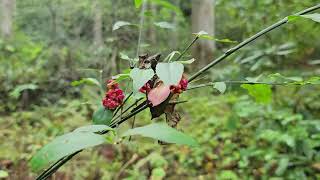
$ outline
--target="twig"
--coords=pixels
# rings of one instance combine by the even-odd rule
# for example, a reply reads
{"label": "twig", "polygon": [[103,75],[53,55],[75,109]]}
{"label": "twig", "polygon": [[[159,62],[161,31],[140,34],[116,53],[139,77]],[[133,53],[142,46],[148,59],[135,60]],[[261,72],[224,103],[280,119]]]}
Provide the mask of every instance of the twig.
{"label": "twig", "polygon": [[[232,54],[248,44],[252,42],[263,35],[275,29],[288,22],[288,17],[285,18],[272,25],[261,31],[234,47],[225,52],[224,54],[213,61],[204,67],[196,73],[190,77],[189,82],[193,81],[195,79],[202,74],[225,59]],[[306,14],[310,12],[314,11],[320,8],[320,4],[317,5],[302,11],[295,14],[293,15],[301,15]]]}
{"label": "twig", "polygon": [[[206,71],[220,62],[235,52],[251,42],[263,35],[275,29],[288,22],[288,18],[284,18],[284,19],[280,21],[261,31],[255,35],[236,46],[227,51],[226,53],[215,60],[200,70],[192,76],[190,77],[189,82],[193,81],[195,79]],[[77,152],[63,158],[59,161],[46,170],[38,176],[37,180],[41,180],[46,179],[52,175],[55,172],[64,164],[81,151],[77,151]],[[135,110],[126,116],[122,118],[119,122],[112,122],[110,127],[114,127],[124,122],[142,111],[146,109],[149,105],[147,103],[143,104],[142,102],[142,106],[138,105],[139,108]],[[320,4],[317,5],[312,7],[295,14],[296,15],[302,15],[311,12],[320,8]]]}
{"label": "twig", "polygon": [[125,104],[133,94],[133,92],[131,92],[125,99],[123,103],[116,109],[113,115],[115,116],[119,111],[121,109],[122,109]]}
{"label": "twig", "polygon": [[[257,82],[241,81],[219,81],[219,82],[223,82],[227,84],[257,84],[274,85],[298,85],[300,84],[288,83],[277,83],[261,82]],[[209,82],[209,83],[202,84],[194,86],[191,87],[186,90],[192,90],[204,87],[212,86],[216,83],[218,82]]]}
{"label": "twig", "polygon": [[190,48],[199,38],[199,36],[196,36],[193,40],[183,51],[175,60],[176,61],[180,60],[182,57]]}
{"label": "twig", "polygon": [[119,178],[127,167],[133,163],[138,159],[138,155],[137,154],[133,154],[132,158],[128,161],[125,163],[116,176],[115,180],[116,179],[120,179]]}

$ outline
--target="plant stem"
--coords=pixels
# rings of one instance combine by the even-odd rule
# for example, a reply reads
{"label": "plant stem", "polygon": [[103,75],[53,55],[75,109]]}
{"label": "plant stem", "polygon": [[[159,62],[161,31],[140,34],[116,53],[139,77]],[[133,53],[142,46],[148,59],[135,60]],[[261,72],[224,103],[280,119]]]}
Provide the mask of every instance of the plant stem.
{"label": "plant stem", "polygon": [[125,99],[123,103],[120,105],[122,106],[120,106],[115,110],[114,115],[114,116],[118,113],[120,109],[122,109],[125,104],[133,94],[133,92],[131,92]]}
{"label": "plant stem", "polygon": [[180,60],[183,56],[190,48],[199,38],[199,36],[196,36],[194,40],[193,38],[193,40],[183,51],[177,58],[177,59],[174,60],[176,61]]}
{"label": "plant stem", "polygon": [[[284,85],[282,86],[289,85],[300,85],[298,84],[282,83],[277,83],[261,82],[257,82],[241,81],[219,81],[219,82],[223,82],[227,84],[253,84],[251,85],[255,84],[259,84],[272,85]],[[194,86],[191,87],[186,90],[192,90],[204,87],[212,86],[216,83],[218,82],[209,82],[209,83],[202,84]]]}
{"label": "plant stem", "polygon": [[[136,104],[144,98],[139,98],[141,99],[138,99],[132,104],[123,111],[122,113],[125,113],[129,110],[136,105],[138,105]],[[119,118],[121,115],[119,115],[115,117],[112,119],[112,122]]]}
{"label": "plant stem", "polygon": [[[38,180],[42,180],[46,179],[52,175],[55,172],[63,165],[67,162],[74,156],[82,151],[83,150],[81,150],[74,153],[63,158],[46,170],[35,179]],[[113,122],[110,126],[113,128],[119,125],[137,114],[146,109],[146,108],[150,105],[146,104],[144,105],[138,109],[134,111],[130,114],[124,117],[118,122]],[[100,134],[105,134],[109,131],[105,131]]]}
{"label": "plant stem", "polygon": [[[288,18],[287,17],[282,20],[261,31],[255,35],[249,38],[233,48],[229,49],[226,53],[219,57],[190,77],[189,82],[193,81],[195,79],[206,71],[220,62],[235,52],[256,39],[265,34],[288,22]],[[63,165],[67,162],[74,156],[80,152],[81,152],[81,150],[74,153],[63,158],[39,175],[36,179],[39,180],[47,179],[49,177],[55,172]],[[149,105],[146,103],[136,110],[124,117],[118,122],[113,122],[111,126],[112,127],[114,127],[124,122],[142,111],[146,109]],[[311,12],[320,8],[320,4],[317,5],[312,7],[295,14],[296,15],[302,15]],[[192,45],[198,38],[195,38],[192,42],[183,52],[177,59],[178,61],[183,55]],[[139,104],[138,107],[140,106]]]}
{"label": "plant stem", "polygon": [[[195,79],[205,72],[209,69],[216,65],[225,59],[232,54],[248,44],[252,42],[263,35],[275,29],[288,22],[288,17],[285,18],[270,26],[266,28],[249,38],[242,42],[236,46],[232,48],[227,51],[222,55],[201,69],[196,73],[189,78],[189,82],[193,81]],[[320,8],[320,4],[317,5],[302,11],[295,14],[293,15],[302,15],[316,10]]]}

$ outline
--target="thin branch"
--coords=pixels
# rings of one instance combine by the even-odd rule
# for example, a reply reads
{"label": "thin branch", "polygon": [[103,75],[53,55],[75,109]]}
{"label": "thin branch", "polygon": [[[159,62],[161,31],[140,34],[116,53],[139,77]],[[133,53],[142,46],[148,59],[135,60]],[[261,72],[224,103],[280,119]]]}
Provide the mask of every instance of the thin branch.
{"label": "thin branch", "polygon": [[[144,98],[140,98],[138,99],[132,104],[124,110],[123,111],[122,113],[124,114],[125,113],[130,110],[130,109],[136,105],[138,105],[136,104]],[[112,122],[118,119],[119,117],[120,119],[120,115],[119,115],[115,117],[110,121]]]}
{"label": "thin branch", "polygon": [[199,36],[196,36],[194,40],[193,38],[193,40],[183,51],[175,60],[176,61],[180,60],[183,56],[190,48],[199,38]]}
{"label": "thin branch", "polygon": [[[252,42],[263,35],[279,27],[288,22],[288,17],[285,18],[270,26],[264,29],[251,37],[247,39],[241,43],[225,52],[224,54],[213,61],[201,69],[196,73],[190,77],[189,82],[191,82],[192,81],[205,72],[225,59],[232,54],[248,44]],[[295,14],[293,15],[301,15],[306,14],[310,12],[314,11],[320,8],[320,4],[317,5],[302,11]]]}
{"label": "thin branch", "polygon": [[119,111],[121,109],[122,109],[125,104],[133,94],[133,92],[131,92],[125,99],[123,103],[116,109],[113,115],[115,116]]}
{"label": "thin branch", "polygon": [[[220,62],[235,52],[251,42],[263,35],[275,29],[288,22],[288,18],[284,18],[284,19],[261,31],[255,35],[250,38],[249,38],[233,48],[229,50],[223,55],[219,57],[190,77],[189,82],[193,81],[195,79],[206,71]],[[70,160],[70,159],[81,151],[77,151],[77,152],[63,158],[59,161],[46,170],[38,176],[37,180],[41,180],[46,179],[52,175],[55,172],[64,164]],[[143,102],[141,107],[138,105],[140,108],[136,109],[132,112],[126,116],[122,118],[119,122],[112,122],[111,127],[114,127],[124,122],[139,113],[144,110],[149,106],[147,103]],[[320,8],[320,4],[317,5],[295,14],[296,15],[302,15],[311,12]],[[187,51],[190,47],[188,46],[185,51]]]}
{"label": "thin branch", "polygon": [[[298,85],[300,84],[286,83],[278,83],[262,82],[257,82],[241,81],[219,81],[219,82],[223,82],[227,84],[253,84],[251,85],[256,84],[261,84],[270,85],[279,86],[284,85],[282,86],[289,85]],[[218,82],[209,82],[209,83],[202,84],[194,86],[191,87],[186,90],[192,90],[204,87],[212,86],[216,83]]]}

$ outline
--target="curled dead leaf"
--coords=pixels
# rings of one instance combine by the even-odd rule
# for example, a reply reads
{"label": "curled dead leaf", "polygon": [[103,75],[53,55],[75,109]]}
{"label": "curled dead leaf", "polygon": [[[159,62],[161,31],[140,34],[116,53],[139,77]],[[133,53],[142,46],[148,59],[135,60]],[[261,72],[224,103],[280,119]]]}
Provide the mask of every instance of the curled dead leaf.
{"label": "curled dead leaf", "polygon": [[161,81],[157,86],[150,91],[148,95],[148,99],[152,104],[153,107],[158,105],[165,101],[169,96],[170,94],[170,86],[166,86]]}

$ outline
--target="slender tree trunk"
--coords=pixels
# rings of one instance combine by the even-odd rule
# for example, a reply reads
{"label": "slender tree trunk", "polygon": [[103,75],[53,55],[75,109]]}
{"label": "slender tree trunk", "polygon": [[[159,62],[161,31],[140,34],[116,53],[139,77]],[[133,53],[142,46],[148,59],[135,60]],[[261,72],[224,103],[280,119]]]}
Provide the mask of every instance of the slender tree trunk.
{"label": "slender tree trunk", "polygon": [[[149,20],[150,25],[151,24],[149,28],[148,29],[148,37],[153,46],[156,44],[156,31],[155,26],[151,23],[153,23],[153,20]],[[152,3],[148,3],[148,5],[150,9],[153,16],[156,16],[157,14],[157,7],[156,5]]]}
{"label": "slender tree trunk", "polygon": [[[193,33],[195,33],[201,31],[205,31],[210,35],[214,35],[214,0],[192,0],[192,29]],[[199,40],[199,42],[194,45],[193,50],[192,52],[194,57],[198,60],[198,65],[202,66],[203,65],[208,63],[213,56],[214,48],[215,50],[215,45],[214,41],[206,40]]]}
{"label": "slender tree trunk", "polygon": [[94,45],[97,47],[102,47],[103,45],[103,32],[102,30],[103,26],[102,15],[101,2],[100,4],[99,0],[94,0],[93,3],[94,21],[93,32],[94,38],[93,36]]}
{"label": "slender tree trunk", "polygon": [[12,31],[13,17],[15,9],[15,0],[1,0],[0,9],[0,20],[1,32],[1,36],[4,38],[8,38],[12,36]]}

